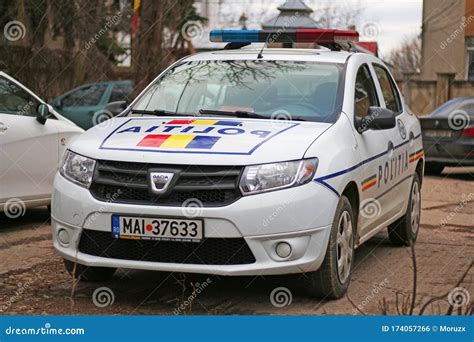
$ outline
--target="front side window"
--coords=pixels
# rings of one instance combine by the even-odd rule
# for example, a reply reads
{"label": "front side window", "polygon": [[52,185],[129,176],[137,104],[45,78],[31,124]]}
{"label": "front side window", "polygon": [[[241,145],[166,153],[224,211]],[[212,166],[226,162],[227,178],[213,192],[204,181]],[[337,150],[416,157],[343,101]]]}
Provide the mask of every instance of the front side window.
{"label": "front side window", "polygon": [[62,106],[65,107],[88,106],[95,106],[99,104],[102,97],[108,86],[107,84],[95,84],[82,87],[65,96],[62,100]]}
{"label": "front side window", "polygon": [[400,113],[402,110],[401,105],[401,101],[397,90],[391,77],[388,72],[385,68],[378,65],[374,65],[374,69],[381,87],[383,96],[387,109],[389,109],[395,113]]}
{"label": "front side window", "polygon": [[28,116],[36,116],[36,109],[39,103],[35,98],[26,91],[14,83],[3,77],[0,77],[0,113]]}
{"label": "front side window", "polygon": [[355,115],[360,118],[367,116],[368,114],[369,107],[374,106],[379,106],[378,102],[375,89],[374,83],[367,65],[362,65],[357,72],[355,88]]}
{"label": "front side window", "polygon": [[138,101],[133,109],[140,110],[163,110],[196,116],[200,110],[233,111],[242,111],[253,112],[269,118],[273,118],[285,115],[294,120],[304,120],[322,122],[334,122],[341,102],[338,96],[338,89],[343,68],[343,64],[283,61],[228,60],[224,61],[199,61],[183,63],[170,70],[154,84],[150,88]]}

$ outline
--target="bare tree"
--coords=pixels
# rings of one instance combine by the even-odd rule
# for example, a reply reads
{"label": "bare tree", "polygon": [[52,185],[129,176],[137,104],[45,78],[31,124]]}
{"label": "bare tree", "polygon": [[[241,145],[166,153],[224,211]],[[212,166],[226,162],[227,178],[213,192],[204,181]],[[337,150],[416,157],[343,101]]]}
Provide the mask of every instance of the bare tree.
{"label": "bare tree", "polygon": [[409,38],[406,38],[399,48],[391,51],[387,59],[390,64],[392,64],[395,78],[399,79],[403,79],[403,74],[410,73],[417,73],[420,71],[421,61],[421,39],[417,36]]}

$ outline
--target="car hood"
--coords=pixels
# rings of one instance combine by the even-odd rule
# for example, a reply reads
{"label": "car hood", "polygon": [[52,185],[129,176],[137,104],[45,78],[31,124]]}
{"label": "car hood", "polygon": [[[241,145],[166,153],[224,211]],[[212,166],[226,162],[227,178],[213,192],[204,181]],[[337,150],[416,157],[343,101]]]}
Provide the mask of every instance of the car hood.
{"label": "car hood", "polygon": [[70,149],[77,153],[96,159],[154,163],[216,165],[245,165],[287,160],[302,159],[311,143],[331,125],[327,123],[254,119],[203,117],[198,119],[186,117],[117,117],[94,127],[86,132],[71,145]]}

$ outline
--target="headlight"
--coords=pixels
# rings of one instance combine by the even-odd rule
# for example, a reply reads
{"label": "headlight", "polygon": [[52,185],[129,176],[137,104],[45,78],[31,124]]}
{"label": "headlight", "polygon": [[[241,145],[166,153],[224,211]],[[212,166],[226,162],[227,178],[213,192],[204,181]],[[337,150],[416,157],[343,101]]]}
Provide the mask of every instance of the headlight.
{"label": "headlight", "polygon": [[93,175],[95,164],[95,160],[85,157],[75,153],[68,150],[65,155],[63,162],[63,164],[60,169],[60,173],[66,178],[75,183],[85,187],[89,187],[91,183]]}
{"label": "headlight", "polygon": [[317,158],[294,161],[249,166],[245,168],[243,175],[240,182],[240,189],[244,195],[285,188],[301,185],[310,181],[314,175],[317,167],[318,161]]}

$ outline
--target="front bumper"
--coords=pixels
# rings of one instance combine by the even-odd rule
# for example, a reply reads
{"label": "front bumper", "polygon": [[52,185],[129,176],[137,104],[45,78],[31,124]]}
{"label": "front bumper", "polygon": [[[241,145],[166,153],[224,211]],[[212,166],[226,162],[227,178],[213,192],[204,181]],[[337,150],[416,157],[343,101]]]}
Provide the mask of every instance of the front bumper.
{"label": "front bumper", "polygon": [[[58,174],[55,181],[52,205],[52,225],[54,246],[63,258],[88,266],[109,267],[176,272],[228,275],[265,275],[310,272],[319,269],[325,255],[332,222],[338,200],[336,196],[326,188],[314,182],[298,187],[244,197],[227,206],[202,208],[197,218],[204,220],[206,238],[243,238],[253,254],[256,261],[250,264],[222,265],[156,262],[106,258],[82,253],[79,249],[79,243],[84,229],[111,233],[111,214],[184,217],[182,207],[169,207],[123,204],[99,201],[90,195],[90,191],[68,181]],[[292,251],[289,257],[282,259],[275,253],[275,245],[283,240],[291,245]],[[59,229],[66,229],[71,241],[66,245],[60,243],[58,239]]]}

